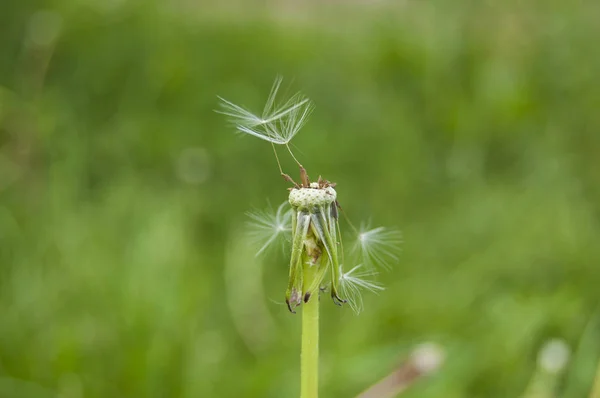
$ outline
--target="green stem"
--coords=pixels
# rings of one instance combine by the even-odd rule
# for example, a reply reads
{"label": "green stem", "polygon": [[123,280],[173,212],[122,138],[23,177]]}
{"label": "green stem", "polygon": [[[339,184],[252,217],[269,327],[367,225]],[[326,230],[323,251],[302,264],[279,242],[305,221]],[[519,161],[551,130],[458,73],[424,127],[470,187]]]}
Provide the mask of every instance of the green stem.
{"label": "green stem", "polygon": [[[301,398],[318,398],[318,375],[319,353],[319,289],[317,289],[308,302],[303,305],[302,312],[302,335],[301,358]],[[304,261],[304,285],[309,287],[317,275],[317,266],[308,264]]]}

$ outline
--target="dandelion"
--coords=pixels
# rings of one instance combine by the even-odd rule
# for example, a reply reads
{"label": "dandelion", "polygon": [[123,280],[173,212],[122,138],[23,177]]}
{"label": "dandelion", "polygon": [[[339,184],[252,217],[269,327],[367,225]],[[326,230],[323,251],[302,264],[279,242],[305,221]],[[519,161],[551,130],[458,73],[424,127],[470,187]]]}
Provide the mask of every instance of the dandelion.
{"label": "dandelion", "polygon": [[[276,78],[263,111],[259,116],[221,97],[221,113],[227,115],[238,131],[271,142],[281,176],[293,185],[289,190],[288,202],[291,208],[281,205],[276,212],[250,212],[253,238],[263,241],[257,255],[263,253],[281,237],[291,233],[291,246],[288,285],[286,291],[286,302],[290,312],[295,313],[298,306],[302,307],[301,398],[317,397],[318,379],[318,346],[319,294],[328,290],[334,303],[340,306],[346,304],[357,313],[363,308],[361,289],[376,293],[382,291],[383,287],[369,278],[376,274],[360,265],[345,273],[342,265],[344,256],[338,216],[339,206],[335,184],[320,177],[312,183],[307,172],[291,151],[289,143],[305,124],[313,108],[312,101],[298,93],[285,101],[277,102],[277,95],[283,79]],[[396,249],[401,240],[396,231],[380,227],[374,229],[357,231],[358,241],[355,247],[368,266],[380,263],[385,266],[398,259]],[[300,183],[295,182],[289,175],[283,173],[275,147],[276,144],[285,146],[300,169]]]}

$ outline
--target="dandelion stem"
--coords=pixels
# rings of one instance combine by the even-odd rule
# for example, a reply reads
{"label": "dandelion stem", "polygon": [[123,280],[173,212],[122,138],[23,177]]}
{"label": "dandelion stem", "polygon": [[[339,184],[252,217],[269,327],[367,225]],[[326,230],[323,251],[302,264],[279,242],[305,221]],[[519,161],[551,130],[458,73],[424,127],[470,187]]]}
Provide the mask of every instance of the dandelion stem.
{"label": "dandelion stem", "polygon": [[[301,364],[301,398],[318,398],[318,376],[319,354],[319,288],[303,306],[302,311],[302,331]],[[318,277],[317,265],[310,265],[309,261],[304,261],[304,280],[305,286],[310,286],[314,279]]]}

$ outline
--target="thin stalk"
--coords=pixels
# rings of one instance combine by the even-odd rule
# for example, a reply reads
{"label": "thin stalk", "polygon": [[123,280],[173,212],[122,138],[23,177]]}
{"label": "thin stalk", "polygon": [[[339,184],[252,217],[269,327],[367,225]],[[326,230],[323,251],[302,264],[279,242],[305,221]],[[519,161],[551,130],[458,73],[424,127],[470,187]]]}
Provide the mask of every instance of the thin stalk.
{"label": "thin stalk", "polygon": [[285,144],[285,145],[288,150],[288,151],[293,159],[301,168],[303,167],[294,155],[288,143]]}
{"label": "thin stalk", "polygon": [[280,161],[275,147],[274,143],[271,143],[276,160],[277,164],[279,168],[280,174],[282,175],[284,174],[282,169]]}
{"label": "thin stalk", "polygon": [[[315,292],[307,303],[303,304],[302,313],[302,331],[301,354],[301,398],[318,398],[318,376],[319,354],[319,288]],[[304,282],[305,286],[312,286],[314,279],[318,277],[318,263],[311,265],[309,261],[304,261]]]}

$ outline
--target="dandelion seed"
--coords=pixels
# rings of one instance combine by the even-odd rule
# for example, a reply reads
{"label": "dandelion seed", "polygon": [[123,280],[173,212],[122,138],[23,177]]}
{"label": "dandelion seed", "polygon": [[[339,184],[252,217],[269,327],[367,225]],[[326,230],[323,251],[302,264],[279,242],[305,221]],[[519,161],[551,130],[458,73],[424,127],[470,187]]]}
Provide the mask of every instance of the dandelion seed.
{"label": "dandelion seed", "polygon": [[390,229],[383,227],[379,227],[372,229],[363,224],[359,230],[357,240],[354,247],[354,252],[358,253],[362,258],[363,262],[370,267],[377,265],[387,269],[390,269],[390,263],[397,262],[399,259],[398,255],[402,241],[402,236],[400,232],[394,229]]}
{"label": "dandelion seed", "polygon": [[340,292],[347,300],[349,305],[356,314],[360,313],[363,307],[363,302],[361,290],[362,289],[375,293],[384,290],[383,286],[376,282],[367,279],[375,275],[374,271],[364,270],[362,265],[358,265],[345,273],[342,272],[342,268],[340,265]]}
{"label": "dandelion seed", "polygon": [[305,124],[313,108],[313,103],[299,92],[280,105],[276,105],[277,94],[283,78],[279,77],[275,80],[261,117],[219,96],[222,110],[217,112],[224,114],[230,117],[230,121],[234,124],[239,132],[248,134],[275,144],[283,145],[287,145]]}
{"label": "dandelion seed", "polygon": [[280,239],[291,233],[291,219],[292,211],[287,202],[283,202],[274,213],[272,210],[250,212],[246,214],[253,220],[249,224],[249,232],[252,240],[261,246],[255,255],[258,256]]}
{"label": "dandelion seed", "polygon": [[237,125],[243,125],[254,126],[263,123],[263,120],[249,111],[240,106],[234,104],[219,96],[217,97],[221,100],[220,104],[223,110],[216,112],[229,116],[231,122]]}

